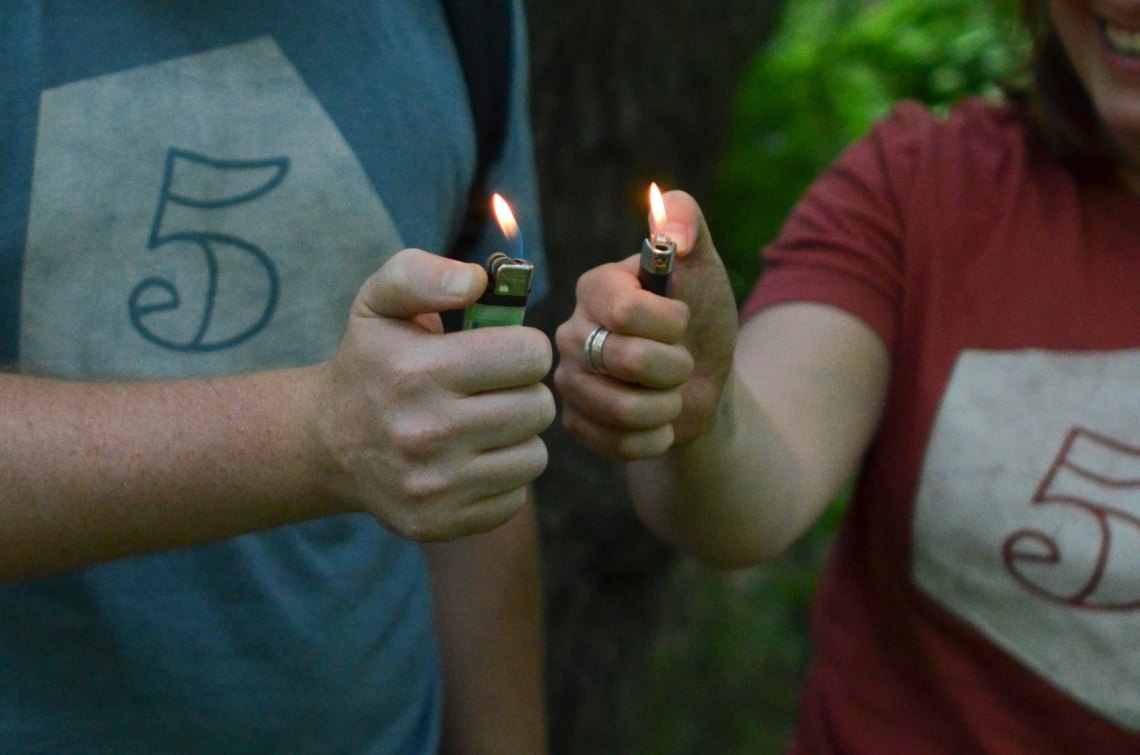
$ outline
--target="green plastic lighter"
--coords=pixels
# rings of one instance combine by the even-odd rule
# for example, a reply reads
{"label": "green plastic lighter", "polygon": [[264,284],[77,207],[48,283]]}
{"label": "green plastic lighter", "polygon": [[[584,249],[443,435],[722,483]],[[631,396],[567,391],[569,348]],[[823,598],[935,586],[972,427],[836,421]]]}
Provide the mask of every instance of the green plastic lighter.
{"label": "green plastic lighter", "polygon": [[463,324],[464,330],[482,327],[508,325],[522,325],[535,265],[523,259],[513,258],[502,252],[495,252],[488,259],[486,265],[488,284],[480,299],[466,309]]}

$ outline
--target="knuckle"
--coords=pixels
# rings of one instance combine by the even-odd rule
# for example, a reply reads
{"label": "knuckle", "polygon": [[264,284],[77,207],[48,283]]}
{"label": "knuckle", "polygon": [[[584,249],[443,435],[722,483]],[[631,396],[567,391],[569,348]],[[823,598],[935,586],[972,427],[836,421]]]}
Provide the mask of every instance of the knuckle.
{"label": "knuckle", "polygon": [[538,406],[537,410],[538,414],[537,421],[543,429],[549,426],[554,420],[557,414],[557,408],[555,399],[551,390],[544,385],[540,385]]}
{"label": "knuckle", "polygon": [[412,358],[407,354],[403,354],[400,358],[393,360],[389,366],[388,382],[399,394],[413,396],[420,395],[432,382],[434,371],[426,368],[420,361]]}
{"label": "knuckle", "polygon": [[437,454],[452,435],[452,429],[447,422],[428,422],[422,419],[410,418],[400,418],[392,423],[388,430],[387,441],[398,454],[407,459],[422,460],[430,458]]}
{"label": "knuckle", "polygon": [[421,516],[410,519],[407,525],[407,531],[401,534],[417,542],[436,542],[447,539],[447,535],[436,520],[430,517]]}
{"label": "knuckle", "polygon": [[580,422],[577,411],[572,407],[568,406],[564,406],[561,416],[561,424],[563,428],[573,436],[577,436],[577,432],[579,429]]}
{"label": "knuckle", "polygon": [[398,423],[389,430],[387,442],[401,457],[408,459],[419,459],[429,457],[432,449],[429,437],[420,427],[411,423]]}
{"label": "knuckle", "polygon": [[623,428],[638,426],[642,419],[642,403],[637,396],[624,395],[618,394],[614,399],[610,407],[611,419],[616,426]]}
{"label": "knuckle", "polygon": [[561,423],[564,430],[573,438],[587,447],[593,449],[594,445],[591,442],[589,430],[589,424],[581,416],[578,412],[572,409],[564,409],[561,418]]}
{"label": "knuckle", "polygon": [[691,352],[687,347],[681,350],[681,372],[684,382],[691,378],[695,370],[696,362]]}
{"label": "knuckle", "polygon": [[489,532],[501,526],[514,517],[521,509],[526,502],[525,489],[521,489],[500,495],[480,505],[473,511],[465,523],[461,534],[465,536]]}
{"label": "knuckle", "polygon": [[609,306],[609,315],[615,329],[622,331],[628,331],[631,323],[636,319],[639,307],[638,300],[634,297],[619,297],[610,301]]}
{"label": "knuckle", "polygon": [[668,329],[667,338],[669,342],[674,343],[681,340],[688,331],[691,313],[690,307],[683,302],[674,300],[678,305],[678,311],[676,315],[672,317],[663,319]]}
{"label": "knuckle", "polygon": [[540,330],[522,331],[523,342],[518,358],[528,371],[539,379],[549,371],[553,361],[553,351],[550,341]]}
{"label": "knuckle", "polygon": [[511,491],[505,495],[497,515],[500,524],[504,523],[515,516],[525,506],[527,499],[527,493],[525,487],[521,487]]}
{"label": "knuckle", "polygon": [[641,445],[628,436],[625,436],[618,439],[616,443],[614,452],[617,457],[626,460],[634,460],[644,458],[639,450]]}
{"label": "knuckle", "polygon": [[418,508],[424,508],[423,512],[417,512],[415,516],[416,520],[420,525],[431,524],[432,515],[428,505],[437,501],[448,491],[448,483],[444,475],[432,469],[418,469],[408,473],[400,480],[400,493],[403,499]]}
{"label": "knuckle", "polygon": [[719,393],[711,391],[698,391],[687,397],[685,409],[690,416],[702,417],[711,419],[715,414],[719,405]]}
{"label": "knuckle", "polygon": [[580,301],[586,298],[592,289],[597,283],[596,279],[601,275],[601,267],[596,267],[588,270],[579,276],[575,288],[576,298]]}
{"label": "knuckle", "polygon": [[408,286],[410,280],[411,260],[412,255],[410,250],[403,250],[398,254],[393,256],[390,260],[390,264],[383,268],[387,271],[390,283],[399,288],[404,288]]}
{"label": "knuckle", "polygon": [[398,534],[406,538],[419,542],[429,541],[432,536],[432,531],[426,517],[426,511],[422,509],[413,509],[401,508],[389,519],[388,526]]}
{"label": "knuckle", "polygon": [[540,360],[539,364],[543,375],[547,374],[553,365],[554,359],[554,350],[553,345],[548,338],[543,335],[539,341],[539,354]]}
{"label": "knuckle", "polygon": [[447,521],[436,517],[432,517],[424,521],[422,528],[417,539],[421,542],[439,542],[453,539],[459,534],[454,529]]}
{"label": "knuckle", "polygon": [[410,255],[409,250],[402,250],[394,255],[366,281],[366,288],[369,296],[378,299],[391,295],[392,292],[406,289],[409,285],[409,270],[408,259]]}
{"label": "knuckle", "polygon": [[558,326],[555,332],[555,343],[560,354],[570,353],[573,346],[571,342],[571,321],[567,321]]}
{"label": "knuckle", "polygon": [[663,410],[663,418],[664,422],[671,423],[680,417],[684,407],[684,400],[679,391],[671,391],[665,395],[665,400]]}
{"label": "knuckle", "polygon": [[655,367],[660,360],[655,352],[653,343],[642,339],[635,340],[631,339],[627,347],[623,349],[621,354],[623,362],[630,371],[639,376],[651,376],[656,372]]}
{"label": "knuckle", "polygon": [[553,383],[556,390],[565,398],[567,391],[570,387],[570,382],[567,374],[568,370],[563,360],[555,370],[553,376]]}
{"label": "knuckle", "polygon": [[[531,447],[528,451],[526,464],[527,470],[523,473],[527,484],[538,478],[545,470],[549,461],[549,451],[544,441],[540,438],[535,437],[532,442]],[[525,498],[525,490],[520,488],[520,495]]]}
{"label": "knuckle", "polygon": [[673,442],[673,432],[671,426],[667,425],[652,431],[627,434],[619,439],[617,443],[617,452],[620,457],[627,460],[646,459],[661,455],[667,451]]}
{"label": "knuckle", "polygon": [[568,435],[590,451],[604,458],[614,458],[618,455],[614,452],[614,446],[609,433],[599,433],[593,425],[572,412],[564,412],[562,416],[562,423]]}
{"label": "knuckle", "polygon": [[397,511],[381,521],[390,529],[400,536],[415,540],[416,538],[416,524],[413,518],[408,515],[407,512]]}

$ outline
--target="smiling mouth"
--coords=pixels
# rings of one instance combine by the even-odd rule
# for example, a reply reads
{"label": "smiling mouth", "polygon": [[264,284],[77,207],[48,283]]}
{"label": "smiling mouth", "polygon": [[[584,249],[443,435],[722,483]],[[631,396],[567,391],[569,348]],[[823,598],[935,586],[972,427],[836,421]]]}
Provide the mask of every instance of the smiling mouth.
{"label": "smiling mouth", "polygon": [[1097,24],[1102,38],[1110,49],[1118,54],[1133,58],[1140,59],[1140,32],[1111,25],[1104,19],[1098,19]]}

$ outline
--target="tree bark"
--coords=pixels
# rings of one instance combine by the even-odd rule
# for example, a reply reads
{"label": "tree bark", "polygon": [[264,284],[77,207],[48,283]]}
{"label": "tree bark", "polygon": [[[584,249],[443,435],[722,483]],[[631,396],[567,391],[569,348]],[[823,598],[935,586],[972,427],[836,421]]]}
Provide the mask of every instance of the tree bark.
{"label": "tree bark", "polygon": [[[766,38],[783,3],[777,0],[624,0],[612,3],[579,3],[527,0],[531,42],[532,102],[546,250],[553,293],[529,320],[550,334],[572,312],[576,279],[588,268],[635,253],[647,231],[647,186],[656,180],[663,189],[683,188],[698,198],[709,197],[726,140],[734,94],[743,71]],[[537,486],[544,546],[544,575],[547,599],[548,695],[553,753],[629,753],[638,737],[630,713],[647,653],[652,646],[673,554],[643,529],[632,512],[620,465],[596,459],[576,445],[556,425],[546,435],[552,461]]]}

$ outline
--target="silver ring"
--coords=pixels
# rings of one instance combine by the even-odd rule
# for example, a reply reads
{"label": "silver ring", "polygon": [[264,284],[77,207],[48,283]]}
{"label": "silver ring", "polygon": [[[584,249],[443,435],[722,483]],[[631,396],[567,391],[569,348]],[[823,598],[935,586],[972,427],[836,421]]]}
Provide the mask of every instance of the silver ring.
{"label": "silver ring", "polygon": [[583,360],[586,367],[590,372],[606,375],[603,360],[603,345],[610,331],[599,325],[592,330],[585,340],[583,348]]}

